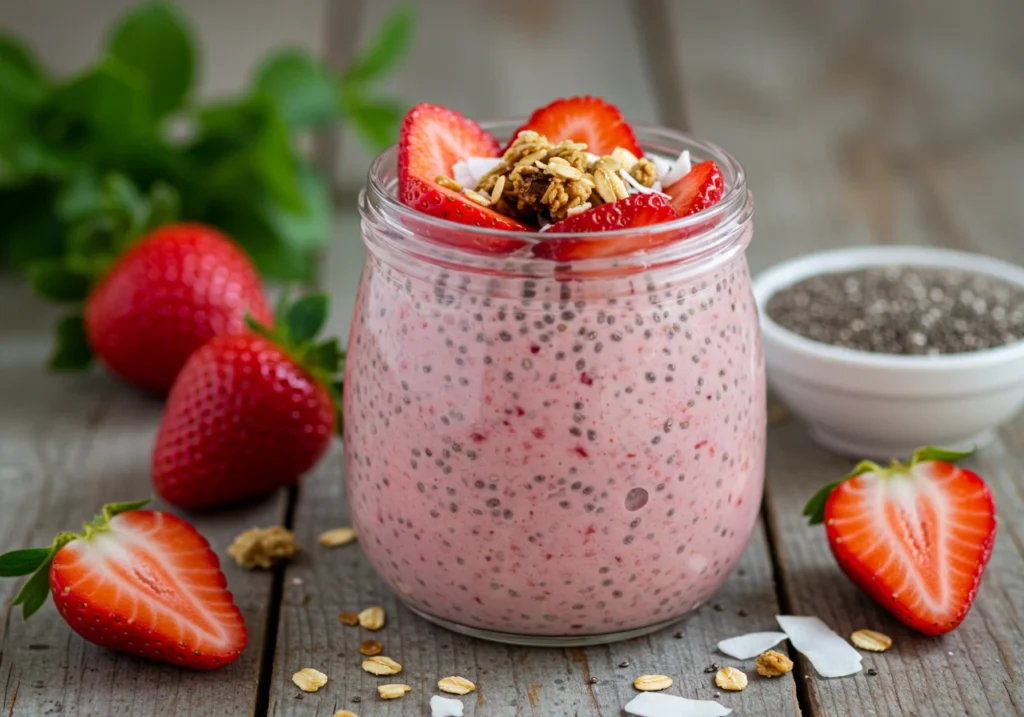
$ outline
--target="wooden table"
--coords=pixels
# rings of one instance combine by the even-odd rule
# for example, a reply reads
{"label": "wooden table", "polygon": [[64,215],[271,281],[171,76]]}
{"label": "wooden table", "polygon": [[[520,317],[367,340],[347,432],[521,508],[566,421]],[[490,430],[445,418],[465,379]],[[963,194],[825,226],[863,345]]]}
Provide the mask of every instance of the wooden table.
{"label": "wooden table", "polygon": [[[565,651],[516,648],[475,641],[434,628],[397,605],[354,546],[328,553],[315,544],[321,530],[347,523],[339,444],[299,488],[244,509],[191,517],[221,555],[236,534],[251,526],[285,524],[294,527],[305,550],[293,563],[273,572],[247,572],[226,559],[225,572],[250,628],[250,646],[238,662],[215,673],[195,674],[118,655],[85,643],[62,624],[51,605],[26,624],[11,610],[0,624],[0,713],[12,715],[329,715],[345,707],[365,717],[423,714],[437,678],[460,673],[480,686],[465,702],[467,715],[619,715],[636,675],[655,672],[674,676],[673,694],[710,699],[716,691],[708,664],[739,664],[713,652],[719,638],[773,628],[775,613],[818,615],[843,635],[863,626],[883,630],[895,639],[888,654],[865,656],[864,666],[878,672],[831,680],[819,678],[799,655],[792,675],[775,680],[753,680],[746,691],[718,698],[738,715],[1024,715],[1024,420],[1018,419],[971,463],[989,480],[999,508],[1000,530],[989,569],[972,613],[955,633],[936,639],[914,635],[874,606],[836,569],[820,528],[807,528],[799,510],[820,484],[843,474],[850,464],[815,447],[795,420],[772,425],[764,513],[740,566],[713,601],[676,628],[618,645]],[[728,147],[747,167],[756,202],[756,237],[749,256],[756,272],[774,261],[817,248],[871,242],[936,244],[983,252],[1021,262],[1024,224],[1024,54],[1019,37],[1024,18],[1020,1],[838,4],[825,12],[817,4],[782,1],[681,4],[651,0],[635,11],[641,46],[648,49],[649,88],[665,122],[694,129]],[[55,312],[32,298],[13,276],[0,276],[0,550],[47,544],[55,532],[76,526],[103,503],[148,494],[148,456],[162,406],[103,375],[48,377],[41,369]],[[372,604],[384,605],[390,621],[378,637],[401,664],[412,694],[388,704],[375,697],[378,679],[359,669],[358,643],[366,635],[338,623],[337,613]],[[323,282],[336,293],[335,329],[345,333],[359,267],[356,220],[347,201]],[[309,665],[331,676],[328,685],[316,695],[301,694],[290,681],[291,673]],[[9,604],[18,584],[0,582],[0,604]]]}

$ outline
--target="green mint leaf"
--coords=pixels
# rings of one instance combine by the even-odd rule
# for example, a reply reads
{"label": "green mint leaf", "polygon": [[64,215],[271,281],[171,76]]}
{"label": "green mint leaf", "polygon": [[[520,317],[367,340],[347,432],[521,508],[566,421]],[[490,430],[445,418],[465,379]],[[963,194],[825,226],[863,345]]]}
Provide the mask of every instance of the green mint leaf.
{"label": "green mint leaf", "polygon": [[53,117],[73,126],[77,123],[83,124],[95,134],[93,141],[106,152],[123,146],[130,140],[152,131],[152,117],[144,78],[136,69],[112,57],[108,57],[95,66],[57,88],[47,102],[46,110]]}
{"label": "green mint leaf", "polygon": [[146,221],[145,230],[153,229],[178,220],[181,216],[181,196],[177,189],[161,181],[157,181],[150,190],[148,216]]}
{"label": "green mint leaf", "polygon": [[313,253],[306,247],[298,245],[288,236],[284,235],[264,217],[262,206],[273,203],[258,186],[248,201],[232,196],[221,199],[206,212],[204,218],[207,222],[223,230],[229,235],[244,241],[245,248],[255,263],[261,275],[266,279],[306,282],[312,281],[314,268]]}
{"label": "green mint leaf", "polygon": [[400,125],[405,112],[404,106],[397,101],[386,98],[377,98],[365,99],[349,94],[347,98],[349,118],[353,123],[357,132],[371,147],[379,151],[391,145],[397,140]]}
{"label": "green mint leaf", "polygon": [[92,359],[92,351],[89,345],[85,329],[83,316],[79,315],[71,315],[60,320],[56,332],[56,346],[54,352],[49,361],[50,368],[55,371],[67,371],[80,370],[88,367]]}
{"label": "green mint leaf", "polygon": [[963,452],[928,446],[920,448],[914,451],[910,459],[910,466],[923,462],[936,461],[954,463],[973,455],[974,450]]}
{"label": "green mint leaf", "polygon": [[298,187],[304,198],[305,206],[300,210],[292,210],[269,198],[262,201],[254,200],[251,207],[272,231],[287,245],[295,247],[297,251],[304,252],[323,246],[329,238],[332,224],[333,214],[329,187],[320,174],[306,162],[299,163],[297,177]]}
{"label": "green mint leaf", "polygon": [[0,577],[12,577],[32,574],[41,567],[51,554],[51,548],[34,548],[13,551],[0,555]]}
{"label": "green mint leaf", "polygon": [[810,500],[805,507],[802,514],[809,518],[809,525],[821,524],[824,520],[825,509],[829,495],[842,481],[838,481],[829,484],[820,489]]}
{"label": "green mint leaf", "polygon": [[29,281],[32,288],[41,297],[60,302],[79,302],[85,299],[92,283],[92,278],[83,274],[71,271],[61,259],[40,261],[29,266]]}
{"label": "green mint leaf", "polygon": [[54,212],[55,188],[50,182],[37,182],[32,184],[0,191],[0,217],[4,218],[0,223],[0,251],[6,252],[6,258],[14,266],[24,270],[36,261],[60,256],[64,249],[65,228]]}
{"label": "green mint leaf", "polygon": [[114,28],[109,39],[109,50],[112,56],[138,71],[147,85],[149,107],[154,117],[161,117],[182,106],[192,84],[195,68],[195,53],[191,27],[176,7],[170,3],[156,2],[135,6],[125,14]]}
{"label": "green mint leaf", "polygon": [[295,130],[308,129],[324,125],[337,119],[339,112],[336,86],[333,77],[313,55],[303,49],[285,49],[271,55],[259,66],[254,79],[254,86],[274,103],[284,123]]}
{"label": "green mint leaf", "polygon": [[47,88],[47,80],[37,61],[27,46],[16,38],[6,33],[0,32],[0,104],[4,109],[0,115],[9,116],[16,108],[33,105],[43,97]]}
{"label": "green mint leaf", "polygon": [[312,340],[322,328],[327,318],[329,300],[326,294],[319,293],[305,296],[292,304],[287,313],[284,328],[285,334],[289,340],[295,344],[300,345]]}
{"label": "green mint leaf", "polygon": [[410,5],[402,5],[395,9],[379,26],[370,40],[343,75],[343,81],[350,84],[362,84],[369,80],[379,78],[398,65],[410,45],[415,30],[416,16],[415,9]]}

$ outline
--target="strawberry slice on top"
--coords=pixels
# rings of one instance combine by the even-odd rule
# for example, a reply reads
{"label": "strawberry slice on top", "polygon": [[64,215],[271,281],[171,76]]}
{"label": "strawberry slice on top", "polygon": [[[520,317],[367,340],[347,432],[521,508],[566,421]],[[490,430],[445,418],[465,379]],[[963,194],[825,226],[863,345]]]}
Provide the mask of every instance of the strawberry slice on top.
{"label": "strawberry slice on top", "polygon": [[969,454],[924,447],[914,452],[907,465],[893,461],[887,468],[864,460],[842,481],[828,485],[811,499],[804,511],[812,524],[825,522],[829,545],[840,567],[855,584],[909,627],[927,635],[940,635],[955,629],[964,619],[974,599],[993,548],[997,521],[991,493],[981,477],[953,463]]}
{"label": "strawberry slice on top", "polygon": [[679,216],[683,217],[691,215],[717,204],[724,194],[724,179],[720,167],[711,159],[696,164],[684,177],[662,190],[671,197],[671,202]]}
{"label": "strawberry slice on top", "polygon": [[85,524],[83,534],[60,533],[49,548],[17,550],[0,556],[0,576],[32,575],[15,598],[27,618],[37,611],[51,593],[61,617],[83,638],[98,645],[142,657],[199,670],[218,669],[236,660],[247,643],[247,633],[243,618],[226,586],[226,579],[208,542],[188,523],[168,513],[141,509],[148,501],[132,503],[108,504],[93,521]]}
{"label": "strawberry slice on top", "polygon": [[[420,104],[409,110],[402,123],[398,148],[398,196],[403,203],[429,216],[472,226],[513,231],[531,231],[530,227],[468,199],[465,195],[436,183],[439,177],[451,177],[454,164],[470,157],[490,157],[500,155],[500,146],[497,140],[476,123],[457,112],[438,105]],[[511,252],[525,244],[521,240],[468,235],[462,232],[442,232],[423,230],[432,238],[442,242],[499,253]]]}
{"label": "strawberry slice on top", "polygon": [[672,232],[640,233],[623,236],[587,239],[558,239],[557,233],[602,232],[620,229],[646,227],[677,219],[678,215],[669,203],[661,195],[650,193],[638,193],[613,202],[607,203],[557,222],[543,235],[545,239],[533,246],[534,256],[560,261],[619,256],[642,250],[654,249],[680,238]]}
{"label": "strawberry slice on top", "polygon": [[544,107],[537,109],[526,122],[513,133],[509,145],[522,130],[533,130],[544,136],[552,143],[568,140],[587,144],[587,151],[600,156],[609,154],[618,147],[628,150],[637,157],[644,156],[631,127],[625,120],[619,109],[599,98],[588,96],[559,99]]}

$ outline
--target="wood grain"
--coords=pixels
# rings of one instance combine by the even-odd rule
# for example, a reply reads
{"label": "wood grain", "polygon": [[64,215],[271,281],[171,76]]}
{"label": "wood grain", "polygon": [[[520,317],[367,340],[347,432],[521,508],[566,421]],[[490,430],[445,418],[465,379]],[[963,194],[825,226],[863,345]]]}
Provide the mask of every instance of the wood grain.
{"label": "wood grain", "polygon": [[[162,405],[101,373],[56,377],[45,373],[42,367],[50,342],[49,328],[55,316],[8,275],[0,279],[0,306],[4,306],[0,358],[0,455],[0,551],[47,545],[59,530],[75,530],[104,503],[143,497],[151,493],[148,475],[150,447]],[[63,623],[50,603],[27,623],[8,604],[21,581],[0,581],[4,618],[0,625],[0,703],[6,716],[38,715],[248,714],[254,706],[272,575],[241,571],[228,560],[223,568],[249,628],[250,644],[241,658],[226,669],[198,674],[117,654],[84,642]],[[208,516],[187,516],[208,539],[221,557],[234,535],[250,525],[279,523],[284,501],[281,496],[253,506]]]}
{"label": "wood grain", "polygon": [[[467,715],[587,715],[619,715],[621,706],[635,695],[631,681],[641,674],[659,673],[673,676],[676,682],[669,693],[710,700],[716,691],[712,675],[702,671],[712,662],[752,668],[715,653],[714,645],[724,637],[772,628],[777,610],[771,566],[760,525],[737,570],[714,599],[681,624],[651,636],[609,646],[572,650],[517,648],[470,639],[436,627],[401,607],[393,594],[380,582],[357,544],[337,549],[322,548],[316,538],[325,529],[349,524],[343,483],[342,452],[339,446],[302,486],[295,511],[295,529],[304,551],[286,572],[269,711],[276,715],[329,715],[345,707],[365,717],[424,714],[438,679],[457,674],[476,682],[478,691],[463,699]],[[754,687],[740,694],[723,694],[719,700],[744,715],[796,715],[793,681],[789,678],[752,681]],[[377,678],[360,669],[359,643],[372,638],[384,644],[384,654],[403,664],[403,672],[392,678]],[[374,633],[340,624],[337,613],[357,611],[372,605],[383,605],[389,620],[384,629]],[[291,675],[306,666],[327,673],[331,681],[317,694],[302,694],[291,682]],[[392,702],[382,702],[375,693],[375,685],[398,681],[414,687],[410,695]]]}

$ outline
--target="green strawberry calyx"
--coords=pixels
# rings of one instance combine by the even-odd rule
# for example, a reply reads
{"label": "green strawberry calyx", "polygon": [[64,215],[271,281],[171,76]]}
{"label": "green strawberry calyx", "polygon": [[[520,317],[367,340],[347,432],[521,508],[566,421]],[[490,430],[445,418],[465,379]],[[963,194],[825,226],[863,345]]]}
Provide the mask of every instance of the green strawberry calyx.
{"label": "green strawberry calyx", "polygon": [[110,520],[116,515],[142,508],[149,503],[150,499],[140,501],[106,504],[98,515],[90,522],[84,523],[82,533],[63,532],[57,535],[49,547],[16,550],[0,555],[0,577],[13,577],[31,575],[11,604],[22,605],[23,618],[28,619],[44,604],[50,591],[49,582],[50,567],[54,558],[61,549],[69,543],[78,539],[88,539],[97,534],[108,531]]}
{"label": "green strawberry calyx", "polygon": [[802,514],[808,518],[810,526],[824,522],[827,501],[834,489],[847,480],[868,473],[884,478],[889,478],[905,474],[917,464],[929,462],[937,462],[954,463],[972,455],[975,451],[960,452],[931,446],[919,448],[914,451],[906,463],[893,459],[884,467],[870,460],[864,460],[858,463],[851,472],[840,480],[827,484],[814,494],[805,507]]}
{"label": "green strawberry calyx", "polygon": [[275,327],[267,327],[250,316],[245,319],[249,329],[285,350],[292,359],[328,391],[334,403],[336,416],[335,425],[339,436],[342,431],[342,414],[341,410],[345,361],[346,355],[335,338],[321,340],[317,338],[327,319],[330,297],[324,293],[309,294],[290,303],[286,290],[282,295],[275,312]]}

